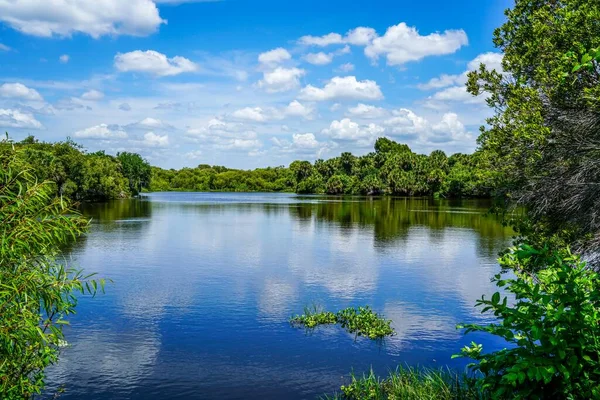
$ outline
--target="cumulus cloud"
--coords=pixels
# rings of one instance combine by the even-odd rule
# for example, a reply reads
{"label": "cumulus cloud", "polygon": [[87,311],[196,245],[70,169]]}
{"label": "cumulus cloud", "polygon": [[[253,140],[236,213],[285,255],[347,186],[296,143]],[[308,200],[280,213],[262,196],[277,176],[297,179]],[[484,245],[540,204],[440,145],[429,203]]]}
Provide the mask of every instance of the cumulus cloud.
{"label": "cumulus cloud", "polygon": [[262,64],[266,66],[272,66],[270,67],[276,66],[282,63],[291,59],[292,57],[290,53],[285,49],[280,47],[260,54],[257,60]]}
{"label": "cumulus cloud", "polygon": [[408,136],[427,133],[430,125],[426,119],[417,115],[413,111],[403,108],[402,109],[392,111],[394,116],[384,121],[384,125],[387,127],[388,131],[391,135],[404,136]]}
{"label": "cumulus cloud", "polygon": [[68,63],[70,60],[70,56],[66,54],[64,54],[59,57],[59,61],[62,63]]}
{"label": "cumulus cloud", "polygon": [[333,60],[334,55],[331,53],[317,52],[319,53],[311,53],[307,54],[303,57],[305,61],[306,61],[311,64],[316,65],[326,65],[332,62]]}
{"label": "cumulus cloud", "polygon": [[25,34],[44,37],[59,36],[70,36],[74,33],[80,33],[87,34],[95,38],[105,35],[122,35],[145,36],[155,32],[162,23],[167,23],[160,17],[158,9],[153,1],[149,0],[54,0],[25,0],[21,1],[7,0],[0,0],[0,20],[4,22],[9,26]]}
{"label": "cumulus cloud", "polygon": [[96,101],[101,99],[105,96],[102,92],[95,90],[90,90],[86,92],[80,97],[84,100],[92,101]]}
{"label": "cumulus cloud", "polygon": [[0,96],[6,98],[11,98],[24,100],[37,101],[42,101],[43,99],[41,95],[34,89],[29,88],[21,83],[6,83],[1,85],[0,86]]}
{"label": "cumulus cloud", "polygon": [[123,129],[121,126],[115,125],[100,124],[95,126],[94,126],[75,132],[74,137],[82,139],[106,140],[117,139],[124,139],[128,137],[127,133]]}
{"label": "cumulus cloud", "polygon": [[445,113],[439,122],[433,123],[408,109],[401,109],[393,111],[394,116],[384,121],[387,135],[413,140],[418,144],[423,145],[433,145],[446,144],[458,142],[469,143],[473,141],[472,135],[468,133],[464,125],[459,119],[458,115],[454,113]]}
{"label": "cumulus cloud", "polygon": [[132,108],[131,107],[128,103],[123,103],[118,106],[119,110],[129,112],[127,111],[131,111]]}
{"label": "cumulus cloud", "polygon": [[365,55],[373,60],[377,60],[381,55],[385,56],[388,65],[397,66],[413,61],[417,61],[427,56],[451,54],[455,52],[463,46],[468,45],[468,39],[466,33],[462,30],[448,30],[441,33],[434,33],[424,36],[420,35],[415,27],[410,27],[404,23],[399,24],[388,28],[384,36],[373,39],[371,43],[366,46],[365,51]]}
{"label": "cumulus cloud", "polygon": [[296,117],[301,117],[307,119],[312,119],[314,116],[315,110],[313,107],[307,106],[303,104],[296,100],[290,102],[288,106],[285,108],[284,113],[285,116]]}
{"label": "cumulus cloud", "polygon": [[374,28],[364,27],[358,27],[348,32],[345,37],[345,42],[354,45],[361,46],[365,46],[372,42],[376,38],[378,37],[377,33]]}
{"label": "cumulus cloud", "polygon": [[247,107],[242,109],[237,110],[232,113],[232,117],[238,119],[259,122],[265,122],[269,117],[265,115],[265,111],[260,107]]}
{"label": "cumulus cloud", "polygon": [[38,121],[35,118],[32,114],[23,112],[19,110],[11,109],[0,109],[0,127],[24,128],[33,129],[42,129],[43,125]]}
{"label": "cumulus cloud", "polygon": [[345,118],[341,120],[335,120],[330,124],[329,128],[324,129],[321,133],[334,140],[343,141],[356,141],[358,145],[367,146],[371,145],[376,137],[380,136],[384,133],[385,129],[377,124],[359,125],[358,123],[354,122],[348,118]]}
{"label": "cumulus cloud", "polygon": [[325,47],[334,44],[340,44],[344,43],[344,40],[340,34],[334,33],[330,33],[323,36],[309,36],[311,35],[304,36],[299,39],[299,43],[303,45]]}
{"label": "cumulus cloud", "polygon": [[379,36],[373,27],[358,27],[347,32],[345,36],[333,32],[323,36],[304,36],[299,39],[299,44],[323,47],[336,44],[349,44],[365,47],[365,55],[375,62],[381,56],[385,57],[388,65],[399,66],[412,61],[417,61],[428,56],[451,54],[469,43],[466,33],[462,30],[447,30],[441,33],[437,32],[422,36],[415,27],[410,27],[403,22],[388,28],[383,36]]}
{"label": "cumulus cloud", "polygon": [[173,130],[175,127],[159,119],[147,117],[135,123],[126,126],[129,128],[146,129],[151,129],[155,130],[158,129],[169,130]]}
{"label": "cumulus cloud", "polygon": [[379,86],[376,82],[371,80],[357,81],[356,76],[348,76],[346,77],[334,77],[321,88],[309,85],[302,89],[299,97],[304,100],[315,101],[322,101],[338,99],[351,99],[374,100],[382,99],[383,95]]}
{"label": "cumulus cloud", "polygon": [[300,78],[306,74],[305,70],[297,68],[287,68],[279,67],[273,70],[264,72],[263,77],[257,84],[258,87],[270,93],[283,92],[292,90],[300,86]]}
{"label": "cumulus cloud", "polygon": [[115,67],[121,72],[137,72],[144,73],[158,77],[172,76],[187,72],[193,72],[198,70],[198,65],[186,58],[178,56],[170,58],[163,54],[152,50],[143,51],[137,50],[126,53],[120,53],[115,56]]}
{"label": "cumulus cloud", "polygon": [[360,103],[356,106],[348,109],[348,113],[352,116],[360,118],[373,119],[382,117],[386,114],[386,110],[382,108],[371,105],[367,105],[362,103]]}
{"label": "cumulus cloud", "polygon": [[464,86],[466,83],[468,78],[467,76],[468,72],[479,69],[480,64],[484,64],[488,70],[494,70],[504,75],[502,64],[503,55],[499,53],[489,52],[479,55],[468,63],[467,70],[460,74],[453,75],[443,74],[438,77],[432,79],[426,83],[418,85],[418,88],[424,90],[439,89],[451,86]]}
{"label": "cumulus cloud", "polygon": [[315,135],[311,133],[306,133],[304,134],[293,134],[293,145],[298,148],[303,149],[315,149],[319,147],[319,143],[316,139]]}
{"label": "cumulus cloud", "polygon": [[157,147],[161,148],[168,147],[169,143],[169,136],[167,135],[162,136],[154,133],[155,132],[148,132],[144,134],[144,138],[141,144],[147,147]]}

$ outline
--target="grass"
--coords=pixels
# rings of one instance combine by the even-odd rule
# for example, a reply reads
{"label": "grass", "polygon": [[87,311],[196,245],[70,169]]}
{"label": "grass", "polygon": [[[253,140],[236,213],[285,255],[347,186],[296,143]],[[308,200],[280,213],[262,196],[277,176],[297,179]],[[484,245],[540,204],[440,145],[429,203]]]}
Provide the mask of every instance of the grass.
{"label": "grass", "polygon": [[324,399],[333,400],[363,400],[367,399],[378,400],[481,400],[488,399],[470,387],[468,378],[459,375],[449,370],[439,370],[407,368],[400,367],[386,378],[381,380],[371,369],[370,374],[358,378],[352,374],[352,383],[341,387],[341,392],[331,396],[325,396]]}
{"label": "grass", "polygon": [[320,325],[339,324],[349,332],[375,340],[396,334],[391,326],[391,320],[387,320],[371,310],[368,306],[356,308],[347,308],[336,313],[325,311],[320,307],[316,305],[312,307],[305,307],[304,314],[292,317],[290,321],[292,325],[305,327],[311,329]]}

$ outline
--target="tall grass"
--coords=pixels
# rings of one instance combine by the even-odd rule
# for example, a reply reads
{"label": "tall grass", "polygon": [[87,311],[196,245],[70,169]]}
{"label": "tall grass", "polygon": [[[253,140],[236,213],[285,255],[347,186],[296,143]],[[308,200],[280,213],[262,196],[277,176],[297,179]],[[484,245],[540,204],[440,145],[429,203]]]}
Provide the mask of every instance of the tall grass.
{"label": "tall grass", "polygon": [[400,367],[383,380],[377,377],[371,369],[369,374],[358,378],[352,374],[352,382],[348,385],[342,386],[340,392],[332,396],[326,396],[322,399],[333,400],[363,400],[367,399],[378,400],[484,400],[489,398],[472,388],[466,375],[460,375],[450,370],[418,369],[410,367]]}

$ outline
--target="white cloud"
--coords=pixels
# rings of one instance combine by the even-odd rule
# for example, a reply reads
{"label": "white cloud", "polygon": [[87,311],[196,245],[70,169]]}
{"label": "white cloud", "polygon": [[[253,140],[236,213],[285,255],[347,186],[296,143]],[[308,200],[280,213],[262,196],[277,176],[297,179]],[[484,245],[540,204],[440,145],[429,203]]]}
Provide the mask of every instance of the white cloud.
{"label": "white cloud", "polygon": [[319,147],[319,143],[316,139],[314,134],[310,133],[303,134],[293,134],[293,145],[298,148],[305,149],[315,149]]}
{"label": "white cloud", "polygon": [[315,65],[326,65],[332,62],[333,60],[334,54],[330,53],[319,52],[317,53],[312,53],[306,54],[303,58],[309,63]]}
{"label": "white cloud", "polygon": [[358,27],[348,32],[345,37],[345,42],[354,45],[361,46],[365,46],[369,44],[374,39],[378,36],[376,31],[372,28],[366,27]]}
{"label": "white cloud", "polygon": [[126,111],[130,111],[132,110],[131,106],[127,103],[123,103],[118,106],[119,110]]}
{"label": "white cloud", "polygon": [[354,64],[350,63],[347,63],[340,65],[338,68],[339,71],[344,72],[350,72],[354,70],[355,68]]}
{"label": "white cloud", "polygon": [[232,139],[227,141],[218,143],[214,146],[219,149],[240,150],[250,150],[257,149],[262,147],[262,143],[255,139]]}
{"label": "white cloud", "polygon": [[66,54],[64,54],[59,57],[59,61],[62,63],[68,63],[70,60],[70,56]]}
{"label": "white cloud", "polygon": [[175,128],[173,126],[159,119],[147,117],[140,121],[127,126],[131,128],[152,129],[162,129],[171,130]]}
{"label": "white cloud", "polygon": [[21,128],[38,129],[42,129],[43,125],[38,121],[35,118],[32,114],[22,112],[18,110],[10,109],[0,109],[0,126],[3,127]]}
{"label": "white cloud", "polygon": [[462,85],[460,86],[453,86],[445,89],[436,93],[428,99],[430,105],[436,102],[459,102],[469,104],[483,104],[485,100],[485,96],[474,96],[467,91],[466,86]]}
{"label": "white cloud", "polygon": [[315,111],[313,107],[310,107],[303,104],[296,100],[293,101],[288,104],[283,113],[287,116],[296,117],[301,117],[307,119],[313,119]]}
{"label": "white cloud", "polygon": [[480,65],[481,64],[485,64],[487,70],[494,70],[500,73],[503,73],[502,63],[503,55],[499,53],[489,52],[479,55],[468,64],[468,70],[471,71],[478,70]]}
{"label": "white cloud", "polygon": [[144,138],[142,144],[148,147],[168,147],[169,143],[169,136],[167,135],[162,136],[154,133],[155,132],[148,132],[144,134]]}
{"label": "white cloud", "polygon": [[122,35],[145,36],[155,32],[162,23],[166,23],[160,16],[157,8],[154,2],[150,0],[55,0],[0,0],[0,20],[15,29],[26,34],[45,37],[55,36],[70,36],[74,33],[84,33],[96,38],[105,35]]}
{"label": "white cloud", "polygon": [[84,100],[92,101],[96,101],[101,99],[105,96],[102,92],[95,90],[90,90],[86,92],[80,97]]}
{"label": "white cloud", "polygon": [[189,128],[186,133],[186,136],[203,140],[215,141],[221,138],[246,139],[255,139],[257,135],[254,131],[246,129],[245,125],[241,123],[227,122],[218,118],[212,118],[203,126],[199,128]]}
{"label": "white cloud", "polygon": [[309,85],[302,89],[299,98],[311,101],[323,101],[337,99],[352,99],[375,100],[382,99],[383,95],[379,86],[376,82],[371,80],[357,81],[356,76],[349,76],[345,77],[335,77],[325,84],[324,88],[319,88]]}
{"label": "white cloud", "polygon": [[464,84],[466,81],[466,77],[463,75],[453,75],[443,74],[436,78],[433,78],[425,84],[419,84],[418,88],[422,90],[438,89],[443,88],[454,85]]}
{"label": "white cloud", "polygon": [[202,158],[203,154],[204,153],[200,150],[196,150],[186,153],[184,156],[188,159],[193,160],[197,160]]}
{"label": "white cloud", "polygon": [[433,133],[427,137],[429,141],[435,143],[444,143],[454,141],[466,140],[471,139],[471,135],[468,134],[464,126],[455,113],[447,113],[443,115],[441,122],[433,125],[432,129]]}
{"label": "white cloud", "polygon": [[6,83],[1,85],[0,86],[0,95],[1,97],[35,101],[42,101],[43,99],[41,95],[34,89],[29,88],[21,83]]}
{"label": "white cloud", "polygon": [[137,50],[127,53],[120,53],[115,56],[115,67],[122,72],[138,72],[145,73],[159,77],[172,76],[187,72],[193,72],[198,70],[198,66],[187,58],[177,56],[170,58],[163,54],[152,50],[143,51]]}
{"label": "white cloud", "polygon": [[258,82],[258,87],[261,88],[270,93],[282,92],[292,90],[300,86],[300,77],[304,76],[306,72],[305,70],[296,68],[287,68],[279,67],[271,71],[264,72],[263,79]]}
{"label": "white cloud", "polygon": [[291,59],[292,57],[290,53],[285,49],[280,47],[260,54],[258,58],[259,62],[264,65],[273,67]]}
{"label": "white cloud", "polygon": [[356,106],[348,109],[348,113],[352,116],[360,118],[365,118],[369,119],[380,118],[386,114],[386,110],[382,108],[371,105],[367,105],[362,103],[360,103]]}
{"label": "white cloud", "polygon": [[398,110],[393,111],[394,117],[393,117],[383,122],[387,126],[389,134],[404,136],[408,135],[423,134],[429,129],[429,124],[426,119],[417,115],[411,110],[402,108]]}
{"label": "white cloud", "polygon": [[350,44],[358,46],[365,46],[365,55],[375,62],[381,56],[385,56],[388,65],[395,66],[402,65],[408,62],[420,60],[425,57],[429,56],[451,54],[455,52],[463,46],[468,44],[467,34],[462,30],[447,30],[442,33],[433,33],[424,36],[420,35],[415,27],[410,27],[403,22],[396,25],[389,27],[383,36],[379,36],[373,27],[358,27],[347,32],[344,37],[337,33],[332,33],[322,36],[304,36],[299,39],[299,44],[323,47],[336,44]]}
{"label": "white cloud", "polygon": [[264,122],[269,118],[265,114],[263,109],[259,107],[250,108],[252,107],[248,107],[241,109],[237,110],[232,113],[232,116],[237,119],[253,121],[258,122]]}
{"label": "white cloud", "polygon": [[415,27],[409,27],[404,22],[397,25],[389,27],[384,36],[375,38],[365,49],[365,55],[373,60],[377,60],[379,56],[384,55],[387,61],[387,64],[392,66],[401,65],[411,61],[417,61],[427,56],[451,54],[455,52],[463,46],[468,44],[467,34],[462,30],[448,30],[441,33],[433,33],[425,36],[421,36]]}
{"label": "white cloud", "polygon": [[461,74],[453,75],[443,74],[436,78],[434,78],[425,84],[418,85],[418,88],[422,90],[439,89],[451,86],[463,86],[466,84],[468,77],[468,72],[478,69],[480,64],[484,63],[489,71],[494,70],[504,75],[502,64],[503,55],[499,53],[487,52],[489,53],[483,53],[479,55],[467,64],[467,70]]}
{"label": "white cloud", "polygon": [[124,139],[128,137],[127,133],[119,126],[115,125],[101,124],[94,126],[75,132],[74,136],[77,138],[86,139],[96,139],[100,140],[119,139]]}
{"label": "white cloud", "polygon": [[335,120],[331,123],[329,128],[323,130],[322,133],[334,140],[349,141],[359,141],[359,144],[364,145],[370,145],[376,137],[382,135],[386,129],[373,123],[363,126],[346,118],[339,121]]}
{"label": "white cloud", "polygon": [[10,47],[1,43],[0,44],[0,51],[10,51],[11,49]]}
{"label": "white cloud", "polygon": [[341,35],[336,33],[330,33],[323,36],[304,36],[299,39],[299,43],[303,45],[310,45],[323,47],[328,46],[334,44],[340,44],[345,43]]}

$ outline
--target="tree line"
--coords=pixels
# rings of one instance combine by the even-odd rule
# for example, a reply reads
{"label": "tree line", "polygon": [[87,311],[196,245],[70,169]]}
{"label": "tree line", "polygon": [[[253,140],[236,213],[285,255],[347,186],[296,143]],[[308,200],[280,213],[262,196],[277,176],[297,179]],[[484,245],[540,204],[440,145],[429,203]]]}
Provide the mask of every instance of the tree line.
{"label": "tree line", "polygon": [[178,170],[153,167],[137,153],[122,152],[113,157],[103,151],[88,153],[78,144],[70,140],[52,143],[41,142],[31,136],[15,144],[5,140],[0,146],[14,149],[24,168],[30,169],[39,180],[52,180],[56,185],[56,193],[80,201],[99,201],[129,197],[144,191],[294,192],[304,194],[355,195],[435,196],[448,197],[491,197],[494,192],[493,172],[490,167],[488,158],[484,152],[479,151],[472,154],[454,154],[448,157],[443,151],[437,150],[428,155],[414,153],[408,146],[383,137],[375,142],[374,151],[362,156],[356,156],[348,152],[327,160],[319,159],[313,163],[299,160],[293,162],[287,167],[282,166],[242,170],[204,164]]}

